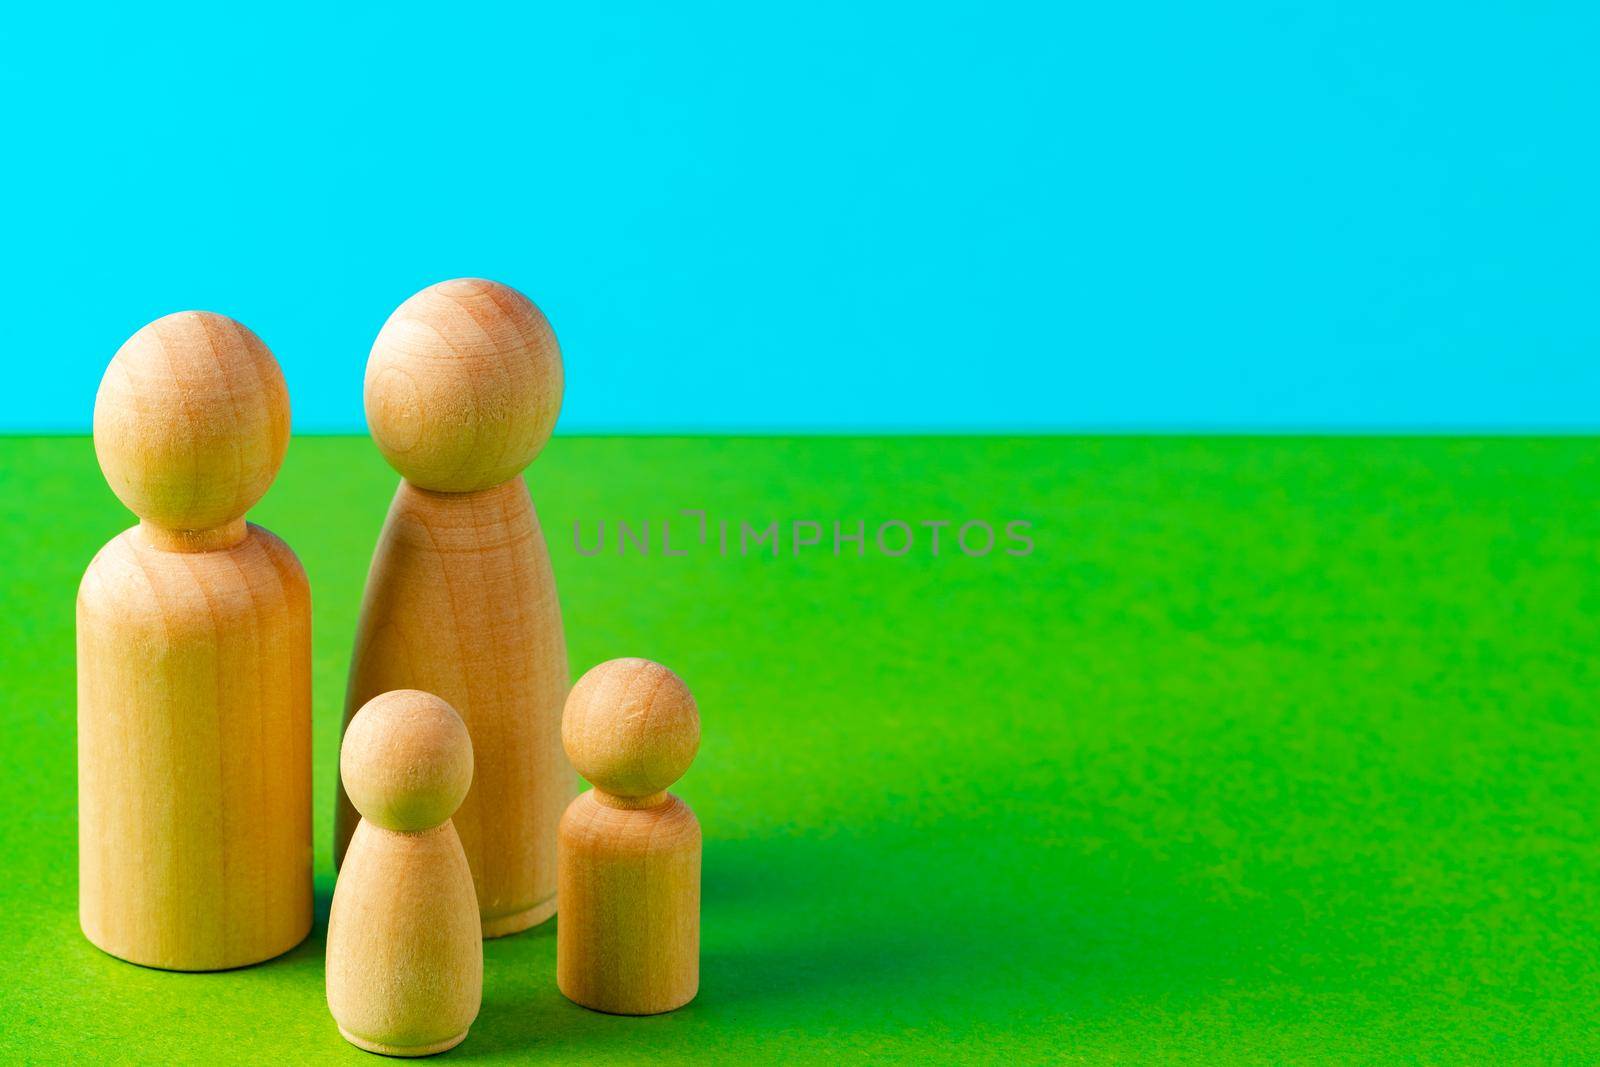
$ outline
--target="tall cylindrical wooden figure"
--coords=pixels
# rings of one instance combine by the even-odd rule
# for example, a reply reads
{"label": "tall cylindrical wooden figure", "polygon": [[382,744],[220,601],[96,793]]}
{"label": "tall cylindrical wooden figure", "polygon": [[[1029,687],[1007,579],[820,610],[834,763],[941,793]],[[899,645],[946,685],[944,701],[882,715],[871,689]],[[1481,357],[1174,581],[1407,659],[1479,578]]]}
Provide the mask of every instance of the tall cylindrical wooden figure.
{"label": "tall cylindrical wooden figure", "polygon": [[[514,289],[485,280],[463,279],[431,285],[402,304],[382,327],[366,366],[365,403],[369,429],[388,462],[402,475],[369,571],[347,691],[346,721],[372,697],[390,690],[414,689],[436,694],[456,709],[468,728],[476,754],[476,776],[453,820],[473,874],[485,938],[514,933],[549,919],[556,909],[555,836],[562,810],[577,784],[560,746],[560,717],[569,679],[561,617],[549,555],[522,472],[544,446],[558,417],[564,380],[556,336],[536,306]],[[340,787],[334,853],[341,861],[358,818]]]}
{"label": "tall cylindrical wooden figure", "polygon": [[114,356],[95,400],[94,441],[101,467],[114,492],[142,521],[107,544],[87,568],[77,601],[80,918],[86,937],[107,952],[135,963],[176,970],[215,970],[251,964],[283,953],[307,936],[312,920],[310,785],[310,596],[304,571],[285,542],[243,518],[272,482],[286,452],[290,420],[285,381],[270,351],[250,330],[221,315],[186,311],[160,319],[139,330]]}

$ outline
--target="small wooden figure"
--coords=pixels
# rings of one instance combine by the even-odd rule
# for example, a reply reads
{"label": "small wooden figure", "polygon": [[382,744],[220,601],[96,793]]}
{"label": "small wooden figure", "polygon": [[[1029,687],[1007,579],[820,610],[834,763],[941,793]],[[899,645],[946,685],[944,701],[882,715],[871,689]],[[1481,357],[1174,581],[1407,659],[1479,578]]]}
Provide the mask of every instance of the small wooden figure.
{"label": "small wooden figure", "polygon": [[94,410],[94,448],[111,489],[142,521],[106,544],[86,570],[77,598],[80,923],[89,940],[110,954],[142,965],[188,971],[224,969],[255,963],[288,951],[308,934],[312,922],[310,594],[305,572],[285,542],[243,518],[271,484],[285,455],[291,427],[285,380],[269,349],[249,329],[221,315],[191,311],[165,316],[138,330],[115,355],[101,382]]}
{"label": "small wooden figure", "polygon": [[[388,462],[402,475],[369,570],[349,676],[345,720],[375,694],[406,687],[436,693],[458,710],[477,746],[476,777],[455,820],[474,876],[485,938],[514,933],[549,919],[556,910],[555,836],[561,813],[577,788],[560,746],[560,717],[570,675],[551,560],[522,471],[539,453],[553,429],[561,403],[563,371],[556,337],[536,305],[510,287],[480,279],[460,279],[429,286],[403,303],[386,322],[373,347],[366,370],[365,405],[369,429]],[[355,811],[340,791],[334,855],[339,862],[355,824]]]}
{"label": "small wooden figure", "polygon": [[482,985],[482,938],[472,877],[452,819],[473,778],[473,748],[464,723],[448,704],[432,694],[402,689],[370,700],[349,724],[342,742],[340,764],[342,783],[361,816],[338,876],[329,917],[326,963],[327,1001],[343,1037],[362,1049],[391,1056],[426,1056],[452,1048],[464,1039],[480,1008]]}
{"label": "small wooden figure", "polygon": [[695,701],[682,681],[665,666],[632,657],[601,663],[581,678],[566,701],[561,735],[572,763],[595,787],[572,801],[560,823],[558,863],[561,916],[557,930],[557,982],[563,994],[580,1005],[612,1014],[647,1015],[673,1010],[692,1000],[698,989],[701,832],[695,816],[681,800],[664,791],[685,773],[699,748],[699,719]]}

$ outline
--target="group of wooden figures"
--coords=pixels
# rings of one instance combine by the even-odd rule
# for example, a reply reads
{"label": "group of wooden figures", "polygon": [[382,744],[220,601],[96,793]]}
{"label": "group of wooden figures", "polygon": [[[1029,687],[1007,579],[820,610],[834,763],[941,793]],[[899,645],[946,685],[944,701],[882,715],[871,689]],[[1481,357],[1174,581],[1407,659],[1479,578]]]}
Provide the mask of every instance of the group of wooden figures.
{"label": "group of wooden figures", "polygon": [[[340,1032],[358,1047],[391,1055],[431,1055],[459,1044],[479,1012],[485,939],[518,933],[562,913],[557,928],[557,986],[574,1002],[606,1013],[655,1014],[685,1005],[698,991],[701,834],[693,813],[666,790],[689,768],[701,736],[695,699],[673,671],[644,659],[615,659],[591,669],[569,692],[565,641],[549,555],[522,473],[548,440],[562,401],[560,348],[542,313],[519,292],[494,282],[466,278],[431,286],[406,301],[383,325],[366,368],[367,423],[380,450],[401,476],[368,576],[349,675],[334,848],[339,870],[327,929],[327,1001]],[[141,522],[107,543],[88,568],[78,594],[80,919],[87,938],[108,953],[141,965],[184,971],[222,970],[267,961],[300,943],[312,928],[310,583],[286,543],[243,518],[276,477],[289,441],[288,393],[274,356],[252,331],[221,315],[185,311],[147,324],[116,353],[101,383],[94,414],[95,449],[108,483]],[[574,766],[595,788],[575,798]]]}

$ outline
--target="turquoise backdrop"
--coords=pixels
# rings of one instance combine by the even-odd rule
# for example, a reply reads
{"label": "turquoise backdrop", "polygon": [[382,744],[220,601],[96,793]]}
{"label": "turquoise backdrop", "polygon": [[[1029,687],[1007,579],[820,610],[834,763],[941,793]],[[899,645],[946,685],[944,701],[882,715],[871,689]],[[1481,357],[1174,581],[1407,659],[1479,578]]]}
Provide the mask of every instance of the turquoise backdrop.
{"label": "turquoise backdrop", "polygon": [[557,324],[572,374],[564,430],[1595,429],[1600,370],[1596,280],[1600,7],[1583,3],[1167,2],[1126,4],[723,4],[271,6],[21,5],[0,26],[4,129],[0,430],[84,430],[100,371],[121,340],[149,318],[188,306],[226,311],[256,328],[286,365],[300,430],[360,430],[360,367],[385,314],[423,283],[458,274],[490,274],[527,290]]}

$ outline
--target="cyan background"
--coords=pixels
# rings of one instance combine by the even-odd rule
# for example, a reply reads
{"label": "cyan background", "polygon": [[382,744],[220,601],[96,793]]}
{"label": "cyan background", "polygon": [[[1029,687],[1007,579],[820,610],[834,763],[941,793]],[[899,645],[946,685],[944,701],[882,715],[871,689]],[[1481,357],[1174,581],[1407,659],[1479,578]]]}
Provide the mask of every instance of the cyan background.
{"label": "cyan background", "polygon": [[523,288],[548,311],[570,365],[564,430],[1583,429],[1600,425],[1598,7],[1581,3],[1174,3],[1051,5],[434,5],[343,13],[329,9],[22,5],[0,27],[4,131],[0,429],[85,429],[101,369],[120,341],[150,317],[189,306],[227,312],[255,328],[285,364],[300,430],[358,430],[365,351],[387,312],[421,284],[462,273],[492,276]]}

